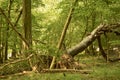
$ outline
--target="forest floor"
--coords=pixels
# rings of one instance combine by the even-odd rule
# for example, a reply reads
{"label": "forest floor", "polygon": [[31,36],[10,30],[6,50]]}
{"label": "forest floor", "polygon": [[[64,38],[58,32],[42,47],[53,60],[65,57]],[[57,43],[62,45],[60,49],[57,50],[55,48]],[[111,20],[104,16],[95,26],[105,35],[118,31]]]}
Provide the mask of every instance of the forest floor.
{"label": "forest floor", "polygon": [[85,74],[68,72],[54,73],[38,73],[32,72],[32,73],[19,76],[18,75],[16,76],[10,76],[4,79],[0,79],[1,80],[120,80],[120,62],[105,62],[103,58],[101,57],[97,57],[99,56],[95,57],[87,56],[88,57],[84,56],[86,57],[81,56],[79,60],[81,60],[78,62],[83,63],[84,63],[88,66],[84,69],[91,70],[93,71],[89,74]]}

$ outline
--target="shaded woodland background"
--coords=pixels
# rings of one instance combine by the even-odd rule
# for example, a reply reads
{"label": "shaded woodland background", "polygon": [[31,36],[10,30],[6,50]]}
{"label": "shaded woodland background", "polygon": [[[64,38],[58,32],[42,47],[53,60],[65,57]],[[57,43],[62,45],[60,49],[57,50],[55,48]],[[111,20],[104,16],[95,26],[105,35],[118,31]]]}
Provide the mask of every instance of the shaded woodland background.
{"label": "shaded woodland background", "polygon": [[[117,66],[118,66],[120,58],[120,5],[120,0],[64,0],[11,0],[0,0],[0,75],[3,76],[19,73],[23,74],[29,72],[29,71],[50,73],[48,72],[72,72],[89,73],[93,70],[88,68],[92,65],[92,57],[99,65],[99,58],[103,62],[107,64],[112,62],[114,63],[118,62]],[[90,62],[89,65],[86,63]],[[82,60],[86,60],[85,62]],[[86,59],[91,59],[89,60]]]}

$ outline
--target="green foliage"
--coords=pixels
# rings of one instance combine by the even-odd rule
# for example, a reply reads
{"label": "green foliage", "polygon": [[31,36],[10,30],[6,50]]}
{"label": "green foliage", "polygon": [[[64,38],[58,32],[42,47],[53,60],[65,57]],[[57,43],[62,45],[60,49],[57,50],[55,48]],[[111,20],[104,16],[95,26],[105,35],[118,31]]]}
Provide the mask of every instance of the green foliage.
{"label": "green foliage", "polygon": [[5,8],[7,8],[8,1],[6,0],[2,1],[4,0],[0,0],[0,7]]}
{"label": "green foliage", "polygon": [[36,8],[40,6],[44,7],[45,5],[42,0],[36,0],[32,1],[32,8]]}

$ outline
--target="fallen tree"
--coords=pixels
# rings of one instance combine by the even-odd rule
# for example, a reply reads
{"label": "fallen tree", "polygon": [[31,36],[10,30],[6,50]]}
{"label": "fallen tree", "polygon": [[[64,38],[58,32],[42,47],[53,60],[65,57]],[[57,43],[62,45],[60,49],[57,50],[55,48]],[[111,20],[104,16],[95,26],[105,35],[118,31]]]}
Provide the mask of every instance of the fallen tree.
{"label": "fallen tree", "polygon": [[[120,32],[115,30],[120,27],[120,23],[115,23],[117,24],[101,24],[97,27],[87,36],[79,43],[71,48],[65,51],[65,52],[61,57],[61,61],[59,62],[58,63],[59,68],[64,69],[69,69],[73,68],[77,69],[81,69],[83,66],[82,67],[78,61],[77,63],[74,59],[74,55],[75,56],[86,49],[86,48],[92,44],[96,39],[98,40],[98,44],[101,54],[106,61],[108,61],[113,62],[117,60],[116,59],[114,60],[109,59],[106,54],[102,46],[101,41],[101,36],[102,34],[106,35],[106,33],[115,33],[116,35],[120,35]],[[118,60],[120,60],[120,59],[117,59]],[[53,64],[52,66],[54,66]]]}
{"label": "fallen tree", "polygon": [[120,34],[120,33],[113,30],[119,27],[120,27],[120,23],[115,23],[117,24],[101,24],[96,28],[86,37],[79,43],[71,48],[67,50],[67,54],[73,57],[83,51],[90,45],[93,43],[91,42],[94,42],[98,37],[99,36],[100,36],[105,33],[112,32],[114,32],[116,35]]}

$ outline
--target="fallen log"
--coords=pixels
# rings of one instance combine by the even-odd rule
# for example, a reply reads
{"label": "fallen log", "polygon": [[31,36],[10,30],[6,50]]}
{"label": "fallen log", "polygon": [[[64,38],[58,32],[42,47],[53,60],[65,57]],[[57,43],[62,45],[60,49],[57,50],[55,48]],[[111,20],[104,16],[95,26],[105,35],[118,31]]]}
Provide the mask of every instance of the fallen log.
{"label": "fallen log", "polygon": [[68,55],[71,55],[73,57],[83,51],[90,45],[93,43],[91,42],[94,42],[97,38],[99,36],[105,33],[110,32],[111,32],[111,30],[115,29],[119,27],[120,27],[120,23],[115,23],[117,24],[101,24],[96,28],[86,37],[79,43],[71,48],[67,50]]}
{"label": "fallen log", "polygon": [[88,74],[92,72],[92,70],[82,70],[70,69],[44,69],[40,72],[45,73],[57,73],[66,72],[77,73]]}

